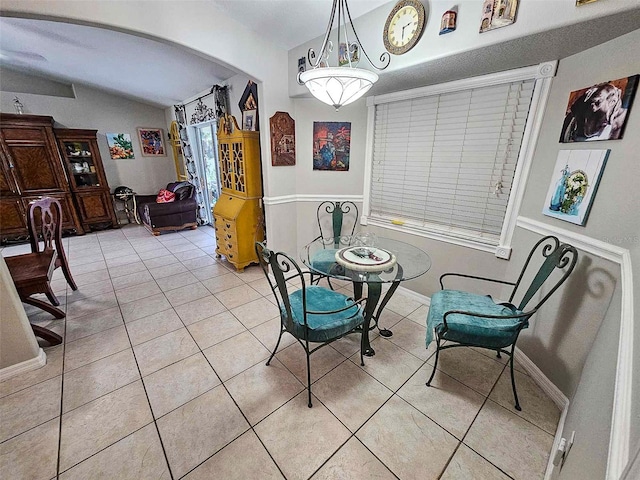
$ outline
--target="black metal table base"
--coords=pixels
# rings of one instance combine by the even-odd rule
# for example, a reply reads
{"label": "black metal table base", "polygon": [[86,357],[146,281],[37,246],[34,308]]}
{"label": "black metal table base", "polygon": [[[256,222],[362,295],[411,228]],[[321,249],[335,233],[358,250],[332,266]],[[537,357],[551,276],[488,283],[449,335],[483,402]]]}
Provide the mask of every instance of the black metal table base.
{"label": "black metal table base", "polygon": [[[389,329],[380,329],[378,323],[383,310],[395,291],[398,287],[403,276],[403,270],[401,266],[397,264],[397,270],[396,279],[380,302],[382,287],[381,282],[366,282],[368,287],[367,299],[364,314],[364,321],[363,328],[367,330],[362,333],[365,335],[363,353],[366,356],[370,357],[375,355],[375,350],[371,347],[368,335],[368,331],[378,327],[381,336],[389,338],[394,334]],[[354,293],[355,300],[362,298],[363,283],[354,281],[353,283]],[[372,319],[374,323],[371,327]]]}

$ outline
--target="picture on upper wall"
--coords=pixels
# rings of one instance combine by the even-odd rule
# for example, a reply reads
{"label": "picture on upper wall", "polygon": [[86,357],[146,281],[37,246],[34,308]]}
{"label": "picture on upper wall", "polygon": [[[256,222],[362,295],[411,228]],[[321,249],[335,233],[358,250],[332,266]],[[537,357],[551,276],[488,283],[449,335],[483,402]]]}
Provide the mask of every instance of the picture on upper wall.
{"label": "picture on upper wall", "polygon": [[579,225],[584,226],[590,211],[610,150],[560,150],[555,165],[542,213],[546,215]]}
{"label": "picture on upper wall", "polygon": [[514,23],[516,19],[516,14],[518,7],[518,0],[485,0],[482,9],[481,24],[479,32],[482,33],[498,28],[510,25]]}
{"label": "picture on upper wall", "polygon": [[166,150],[163,137],[163,130],[159,128],[139,128],[137,129],[143,157],[144,156],[166,156]]}
{"label": "picture on upper wall", "polygon": [[622,139],[626,122],[638,85],[640,74],[615,80],[602,83],[586,88],[574,91],[570,94],[560,138],[561,143]]}
{"label": "picture on upper wall", "polygon": [[130,135],[125,133],[107,133],[106,136],[111,159],[134,159],[135,157],[132,147],[132,143]]}
{"label": "picture on upper wall", "polygon": [[272,166],[292,166],[296,163],[295,140],[295,122],[287,112],[277,112],[270,118],[271,142],[271,150]]}
{"label": "picture on upper wall", "polygon": [[348,171],[349,169],[350,146],[351,126],[351,122],[314,122],[313,131],[313,170]]}

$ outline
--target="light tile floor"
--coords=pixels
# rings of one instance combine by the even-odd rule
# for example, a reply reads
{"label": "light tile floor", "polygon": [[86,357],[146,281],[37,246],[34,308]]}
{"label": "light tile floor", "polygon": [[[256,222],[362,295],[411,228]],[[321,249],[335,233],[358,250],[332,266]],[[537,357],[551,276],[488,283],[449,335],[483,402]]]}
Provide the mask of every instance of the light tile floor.
{"label": "light tile floor", "polygon": [[[432,388],[424,386],[432,367],[433,348],[424,349],[426,307],[396,292],[380,324],[395,331],[390,339],[371,333],[377,354],[360,367],[357,338],[352,336],[325,347],[312,356],[313,408],[307,408],[305,361],[302,349],[288,334],[270,367],[264,365],[279,332],[278,312],[259,266],[237,273],[227,262],[215,259],[214,230],[208,227],[154,237],[139,226],[128,227],[64,240],[78,292],[71,292],[58,268],[52,284],[68,315],[64,320],[51,320],[47,314],[26,306],[31,321],[51,328],[65,337],[64,345],[47,348],[47,366],[0,383],[0,477],[15,479],[283,479],[542,479],[560,412],[555,405],[519,366],[516,373],[523,411],[515,412],[505,360],[476,349],[454,349],[443,351]],[[25,245],[3,248],[2,255],[14,255],[29,250]]]}

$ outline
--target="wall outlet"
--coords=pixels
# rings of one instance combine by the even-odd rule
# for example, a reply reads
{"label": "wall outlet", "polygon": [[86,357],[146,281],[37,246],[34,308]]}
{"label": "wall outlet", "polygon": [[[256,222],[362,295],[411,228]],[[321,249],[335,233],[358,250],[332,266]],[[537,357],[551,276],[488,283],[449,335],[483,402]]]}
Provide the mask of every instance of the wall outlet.
{"label": "wall outlet", "polygon": [[575,439],[575,431],[573,431],[568,441],[566,438],[561,438],[557,449],[554,454],[553,461],[553,465],[557,466],[561,469],[574,443]]}

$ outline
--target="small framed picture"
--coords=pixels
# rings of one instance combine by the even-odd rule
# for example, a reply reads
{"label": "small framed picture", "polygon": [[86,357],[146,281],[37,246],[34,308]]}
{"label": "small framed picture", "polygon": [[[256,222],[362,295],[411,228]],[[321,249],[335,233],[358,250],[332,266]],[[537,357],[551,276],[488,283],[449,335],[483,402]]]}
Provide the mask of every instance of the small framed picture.
{"label": "small framed picture", "polygon": [[163,136],[163,130],[159,128],[147,128],[139,127],[137,130],[143,156],[166,156],[166,149]]}
{"label": "small framed picture", "polygon": [[579,225],[584,226],[592,206],[610,151],[611,150],[560,150],[557,159],[550,182],[542,213],[546,215]]}
{"label": "small framed picture", "polygon": [[256,110],[244,110],[242,116],[242,129],[250,131],[256,131]]}
{"label": "small framed picture", "polygon": [[135,157],[132,147],[132,143],[130,135],[125,133],[107,133],[106,136],[111,159],[134,159]]}

